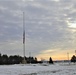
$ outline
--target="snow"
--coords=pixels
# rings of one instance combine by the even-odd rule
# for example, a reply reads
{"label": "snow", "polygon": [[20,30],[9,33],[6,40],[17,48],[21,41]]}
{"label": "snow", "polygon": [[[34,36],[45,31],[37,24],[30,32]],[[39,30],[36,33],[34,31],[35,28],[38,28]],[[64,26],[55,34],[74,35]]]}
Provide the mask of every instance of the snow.
{"label": "snow", "polygon": [[22,65],[24,64],[14,65],[0,65],[0,75],[76,75],[76,64],[60,63],[56,63],[53,65],[49,65],[51,64],[46,65],[40,64],[28,64]]}

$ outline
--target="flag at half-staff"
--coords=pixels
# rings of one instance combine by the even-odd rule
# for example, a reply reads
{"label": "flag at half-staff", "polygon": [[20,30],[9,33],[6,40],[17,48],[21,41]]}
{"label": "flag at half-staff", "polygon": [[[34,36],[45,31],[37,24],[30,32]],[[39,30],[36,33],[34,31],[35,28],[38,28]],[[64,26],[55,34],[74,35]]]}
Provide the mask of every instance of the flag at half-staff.
{"label": "flag at half-staff", "polygon": [[23,44],[25,44],[25,29],[23,32]]}
{"label": "flag at half-staff", "polygon": [[25,44],[25,13],[23,11],[23,44]]}

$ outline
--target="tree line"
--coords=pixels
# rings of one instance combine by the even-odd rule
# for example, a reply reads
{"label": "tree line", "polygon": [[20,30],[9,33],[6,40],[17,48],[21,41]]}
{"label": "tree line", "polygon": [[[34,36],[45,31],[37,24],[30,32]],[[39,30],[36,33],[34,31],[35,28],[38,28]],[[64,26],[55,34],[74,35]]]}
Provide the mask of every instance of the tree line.
{"label": "tree line", "polygon": [[[13,55],[9,56],[5,54],[2,55],[0,52],[0,65],[7,65],[14,64],[18,64],[22,63],[22,62],[24,59],[24,57],[17,55],[15,55],[11,56]],[[36,57],[35,58],[33,57],[25,57],[26,62],[29,63],[35,64],[38,63],[42,63],[42,61],[38,61]],[[53,64],[52,58],[50,57],[48,62]]]}
{"label": "tree line", "polygon": [[[14,64],[18,64],[22,63],[22,62],[24,59],[24,57],[17,55],[15,55],[11,56],[13,55],[9,56],[5,54],[2,55],[0,52],[0,65],[4,65],[7,64],[5,65]],[[35,64],[38,63],[43,63],[43,61],[38,61],[36,57],[35,58],[33,57],[25,57],[26,62],[29,63]],[[75,63],[76,61],[76,56],[74,55],[72,56],[70,61]],[[54,63],[51,57],[50,56],[48,63],[54,64],[52,63]]]}

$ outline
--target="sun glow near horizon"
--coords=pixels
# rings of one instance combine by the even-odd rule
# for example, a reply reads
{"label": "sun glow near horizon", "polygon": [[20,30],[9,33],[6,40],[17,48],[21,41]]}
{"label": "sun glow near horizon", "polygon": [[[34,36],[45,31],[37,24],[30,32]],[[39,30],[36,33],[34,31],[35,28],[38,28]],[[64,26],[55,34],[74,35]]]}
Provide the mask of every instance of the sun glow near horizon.
{"label": "sun glow near horizon", "polygon": [[[69,61],[71,58],[73,54],[74,56],[74,52],[72,50],[68,50],[67,52],[66,51],[61,51],[60,49],[57,53],[57,51],[55,52],[54,53],[52,49],[52,51],[48,50],[45,51],[40,54],[39,54],[36,56],[38,60],[44,59],[45,60],[49,60],[50,56],[52,59],[52,60],[56,61],[54,60],[68,60],[68,58],[67,53],[68,51],[69,53]],[[53,52],[53,53],[52,54],[52,52]]]}
{"label": "sun glow near horizon", "polygon": [[[64,56],[64,54],[62,55],[56,55],[58,56],[55,55],[51,56],[47,54],[45,55],[41,55],[37,56],[38,61],[39,60],[44,59],[45,60],[49,60],[50,56],[51,57],[53,61],[58,60],[68,60],[67,56],[67,52]],[[71,59],[72,55],[69,55],[69,61]],[[47,55],[47,56],[46,57],[46,55]]]}

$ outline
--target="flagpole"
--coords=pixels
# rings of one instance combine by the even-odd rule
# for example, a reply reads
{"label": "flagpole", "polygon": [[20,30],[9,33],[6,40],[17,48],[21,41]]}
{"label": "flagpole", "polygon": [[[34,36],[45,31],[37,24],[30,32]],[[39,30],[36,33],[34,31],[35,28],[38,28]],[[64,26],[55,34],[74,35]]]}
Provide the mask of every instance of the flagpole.
{"label": "flagpole", "polygon": [[25,64],[26,63],[25,56],[25,13],[23,11],[23,52],[24,58],[23,63]]}

